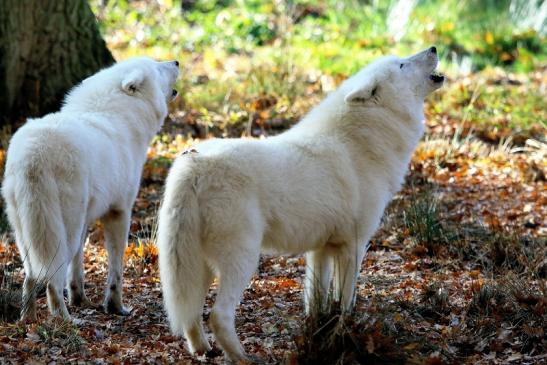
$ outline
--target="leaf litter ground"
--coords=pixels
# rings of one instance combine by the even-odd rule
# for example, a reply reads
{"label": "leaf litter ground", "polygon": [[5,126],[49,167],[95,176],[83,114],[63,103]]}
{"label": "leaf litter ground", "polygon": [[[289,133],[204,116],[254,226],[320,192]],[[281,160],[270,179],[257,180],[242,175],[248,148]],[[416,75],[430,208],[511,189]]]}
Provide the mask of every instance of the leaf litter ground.
{"label": "leaf litter ground", "polygon": [[[405,186],[388,208],[381,227],[372,240],[372,247],[362,266],[355,313],[349,320],[336,315],[336,310],[326,320],[315,323],[302,314],[302,278],[306,265],[302,257],[262,257],[258,271],[246,291],[236,314],[236,327],[246,350],[270,363],[310,363],[314,357],[340,363],[490,364],[505,363],[545,363],[547,318],[546,281],[547,189],[545,182],[547,163],[544,110],[538,116],[540,120],[525,132],[526,138],[511,142],[508,123],[500,122],[500,127],[469,127],[469,121],[458,119],[453,110],[439,112],[433,99],[427,106],[428,133],[413,158]],[[170,334],[163,309],[154,238],[155,216],[161,198],[163,182],[173,158],[205,134],[217,132],[200,127],[204,111],[190,110],[184,113],[173,112],[165,127],[166,134],[151,145],[142,185],[134,210],[126,258],[124,289],[125,303],[132,311],[128,317],[106,315],[98,308],[70,308],[72,315],[83,322],[75,326],[48,318],[44,293],[39,293],[39,322],[26,325],[15,322],[20,305],[18,301],[23,275],[21,261],[11,236],[3,236],[0,247],[3,319],[0,323],[0,363],[222,363],[223,359],[218,350],[210,357],[193,358],[184,347],[184,341]],[[86,293],[94,303],[101,303],[107,265],[100,223],[91,230],[85,251]],[[224,126],[219,135],[239,135],[250,130],[253,135],[276,134],[278,128],[267,123],[277,102],[257,99],[251,107],[255,109],[250,129]],[[204,315],[205,320],[213,303],[216,284],[212,285]],[[477,78],[499,77],[479,75],[460,81],[462,85],[477,83]],[[526,81],[527,85],[541,85],[546,73]],[[320,87],[309,91],[317,100]],[[430,217],[429,222],[415,222],[421,217]],[[294,123],[292,113],[285,124]],[[462,105],[444,105],[458,109]]]}

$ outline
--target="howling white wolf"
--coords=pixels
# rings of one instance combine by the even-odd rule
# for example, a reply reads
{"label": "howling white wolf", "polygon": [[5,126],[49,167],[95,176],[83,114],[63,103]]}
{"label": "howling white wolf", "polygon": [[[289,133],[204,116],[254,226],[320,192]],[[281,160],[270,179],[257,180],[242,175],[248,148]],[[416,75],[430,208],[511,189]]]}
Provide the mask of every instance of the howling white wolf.
{"label": "howling white wolf", "polygon": [[304,296],[308,312],[318,304],[313,301],[326,296],[333,280],[334,293],[347,311],[353,306],[356,282],[369,240],[377,228],[385,207],[401,186],[411,155],[424,131],[423,101],[426,96],[443,84],[444,77],[433,72],[438,62],[435,46],[408,58],[386,57],[371,64],[346,81],[294,127],[283,134],[263,140],[221,139],[207,141],[195,147],[196,152],[179,155],[170,171],[167,180],[164,201],[160,210],[158,240],[161,278],[165,304],[172,331],[186,337],[191,351],[201,353],[211,348],[203,331],[201,316],[206,294],[214,276],[219,277],[219,290],[210,318],[210,327],[229,361],[245,360],[246,354],[237,337],[234,324],[235,308],[257,265],[261,251],[288,254],[306,253],[307,267]]}

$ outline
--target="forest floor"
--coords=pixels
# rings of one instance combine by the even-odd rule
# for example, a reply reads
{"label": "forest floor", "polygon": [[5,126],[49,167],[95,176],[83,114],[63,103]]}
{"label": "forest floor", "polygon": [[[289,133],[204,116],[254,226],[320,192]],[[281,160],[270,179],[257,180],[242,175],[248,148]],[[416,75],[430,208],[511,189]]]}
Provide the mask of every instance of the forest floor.
{"label": "forest floor", "polygon": [[[331,6],[315,7],[298,0],[293,10],[281,13],[268,2],[195,2],[209,8],[189,11],[184,16],[167,1],[100,2],[93,1],[107,43],[117,59],[144,53],[163,59],[179,59],[183,68],[179,85],[181,96],[175,103],[160,135],[151,143],[140,190],[133,212],[130,237],[125,256],[124,299],[132,314],[125,317],[105,314],[100,308],[68,308],[72,315],[83,322],[78,325],[48,318],[44,292],[39,292],[39,321],[31,324],[17,323],[24,270],[11,233],[2,234],[0,247],[0,364],[130,363],[224,363],[220,350],[196,359],[187,352],[184,340],[171,335],[162,303],[155,238],[156,216],[167,172],[175,156],[201,140],[213,137],[237,137],[262,138],[285,131],[346,77],[371,59],[389,51],[406,52],[417,45],[438,45],[443,67],[456,67],[448,58],[462,50],[484,69],[475,73],[451,72],[445,86],[426,100],[427,132],[412,159],[404,187],[389,206],[360,271],[355,312],[341,317],[335,305],[321,317],[308,318],[303,315],[302,280],[306,265],[302,256],[261,257],[259,268],[244,294],[236,313],[236,328],[247,352],[271,364],[546,364],[547,356],[547,69],[535,55],[540,39],[534,32],[505,34],[459,14],[461,0],[438,2],[452,7],[450,11],[436,9],[437,2],[420,2],[418,21],[409,23],[409,41],[397,42],[377,23],[389,9],[372,9],[376,1],[362,7],[371,21],[362,22],[362,14],[334,0]],[[95,303],[102,303],[108,262],[100,223],[91,229],[85,250],[86,294]],[[513,63],[527,73],[513,73],[503,68],[487,66]],[[0,166],[4,163],[7,137],[0,136]],[[205,306],[205,321],[215,297],[214,283]],[[5,216],[0,216],[0,231],[8,232]],[[483,14],[486,20],[501,24],[500,17]],[[455,26],[464,18],[468,26]],[[513,48],[500,52],[500,45]]]}
{"label": "forest floor", "polygon": [[[492,143],[475,132],[464,134],[448,115],[436,116],[433,103],[430,99],[426,107],[428,132],[414,155],[404,187],[389,207],[363,264],[357,290],[357,303],[354,314],[348,318],[341,317],[335,308],[323,318],[304,318],[302,302],[302,279],[305,268],[304,257],[262,257],[258,271],[245,292],[236,316],[237,329],[246,350],[272,364],[340,363],[489,364],[507,363],[532,364],[546,363],[547,294],[546,281],[547,190],[545,180],[547,165],[547,150],[544,140],[524,139],[519,143]],[[200,140],[175,134],[191,125],[174,110],[164,129],[167,133],[151,146],[138,199],[135,205],[126,257],[124,288],[125,304],[131,308],[131,315],[126,317],[108,315],[98,308],[68,308],[75,317],[84,321],[79,325],[48,319],[44,293],[39,294],[39,322],[32,324],[15,323],[20,307],[20,291],[23,275],[21,261],[11,236],[5,234],[0,244],[2,320],[0,324],[0,363],[135,363],[144,362],[223,363],[219,350],[212,357],[192,358],[185,348],[183,340],[171,335],[162,306],[154,232],[163,183],[173,156]],[[99,224],[91,230],[85,251],[86,293],[94,303],[101,303],[107,267],[107,258],[103,245],[102,228]],[[204,314],[206,320],[215,295],[214,284]],[[541,77],[526,81],[536,85],[546,77],[543,71]]]}

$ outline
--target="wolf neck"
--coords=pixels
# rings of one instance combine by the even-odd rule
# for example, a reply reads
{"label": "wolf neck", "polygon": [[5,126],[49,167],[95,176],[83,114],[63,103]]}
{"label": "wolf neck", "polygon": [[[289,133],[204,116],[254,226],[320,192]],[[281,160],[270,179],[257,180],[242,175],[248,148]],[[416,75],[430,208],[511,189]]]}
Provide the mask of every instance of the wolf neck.
{"label": "wolf neck", "polygon": [[413,120],[412,116],[408,115],[401,115],[389,110],[379,108],[371,109],[373,108],[357,112],[350,112],[345,115],[346,120],[339,128],[336,134],[346,140],[360,152],[368,152],[372,155],[385,156],[388,154],[391,156],[396,156],[397,160],[405,164],[409,162],[411,156],[424,132],[424,127],[421,120]]}
{"label": "wolf neck", "polygon": [[[131,133],[134,139],[138,139],[143,142],[146,147],[146,149],[153,138],[159,131],[163,122],[167,115],[158,115],[158,113],[152,111],[147,108],[140,108],[132,111],[128,111],[123,115],[123,119],[127,122],[127,126]],[[137,115],[140,117],[135,117]]]}
{"label": "wolf neck", "polygon": [[[286,133],[288,137],[298,139],[313,138],[335,138],[344,145],[350,154],[356,170],[369,171],[376,168],[378,174],[385,174],[392,192],[398,191],[403,180],[412,154],[424,132],[424,127],[422,122],[423,116],[421,111],[414,115],[402,115],[384,108],[374,107],[357,109],[353,111],[349,110],[343,101],[342,93],[334,93],[326,99],[306,116],[302,121]],[[322,146],[319,142],[316,146]]]}
{"label": "wolf neck", "polygon": [[341,89],[328,96],[320,105],[312,110],[304,119],[284,134],[300,137],[327,136],[339,136],[346,140],[350,140],[368,150],[373,149],[381,152],[389,149],[401,157],[405,156],[409,159],[424,131],[423,121],[423,115],[421,111],[415,114],[407,113],[397,113],[381,107],[360,108],[353,111],[349,110],[343,100],[343,93]]}
{"label": "wolf neck", "polygon": [[[159,130],[166,115],[163,116],[152,110],[149,106],[136,104],[130,109],[120,110],[119,105],[112,105],[111,100],[98,99],[86,101],[84,104],[80,103],[77,104],[73,103],[63,106],[62,111],[73,112],[83,115],[88,113],[93,114],[99,114],[107,118],[100,118],[101,123],[108,123],[110,127],[125,130],[119,135],[127,135],[134,140],[147,147],[151,140]],[[115,116],[115,121],[108,116]]]}

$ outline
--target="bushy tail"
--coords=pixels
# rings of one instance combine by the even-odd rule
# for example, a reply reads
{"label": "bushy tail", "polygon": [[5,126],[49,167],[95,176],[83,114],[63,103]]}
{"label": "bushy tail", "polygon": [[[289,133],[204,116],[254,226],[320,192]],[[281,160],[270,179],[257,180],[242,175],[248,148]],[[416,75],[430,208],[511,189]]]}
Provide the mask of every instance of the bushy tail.
{"label": "bushy tail", "polygon": [[15,232],[18,246],[21,252],[22,258],[25,262],[26,274],[34,279],[47,282],[61,271],[65,269],[67,257],[66,234],[61,209],[57,184],[53,176],[42,168],[32,165],[21,166],[12,175],[6,175],[2,188],[7,207],[8,218]]}
{"label": "bushy tail", "polygon": [[191,169],[193,162],[189,159],[185,159],[182,164],[176,165],[172,168],[166,183],[165,193],[159,216],[158,239],[160,273],[165,307],[173,333],[181,335],[201,318],[205,293],[202,289],[203,285],[207,280],[208,270],[202,250],[200,235],[200,216],[197,197],[194,184],[195,178]]}

